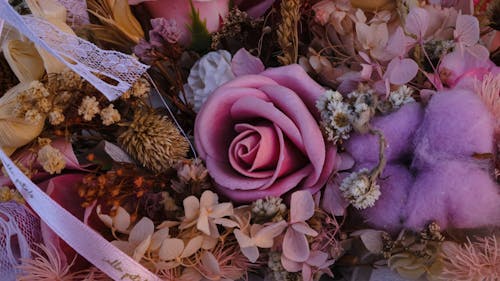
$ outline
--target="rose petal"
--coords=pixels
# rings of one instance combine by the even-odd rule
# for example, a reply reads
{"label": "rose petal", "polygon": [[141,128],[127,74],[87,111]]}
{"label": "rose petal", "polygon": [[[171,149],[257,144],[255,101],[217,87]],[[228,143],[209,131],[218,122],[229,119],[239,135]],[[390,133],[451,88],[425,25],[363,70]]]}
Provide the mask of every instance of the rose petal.
{"label": "rose petal", "polygon": [[235,130],[241,133],[233,140],[229,149],[229,159],[232,167],[240,173],[246,176],[256,178],[267,178],[271,176],[278,160],[279,148],[278,139],[274,127],[270,124],[265,124],[258,126],[253,126],[249,124],[235,124]]}
{"label": "rose petal", "polygon": [[[305,150],[305,154],[315,169],[313,173],[308,176],[303,185],[307,187],[317,182],[323,169],[326,151],[323,137],[317,122],[298,95],[289,89],[278,85],[271,86],[264,86],[259,88],[267,94],[275,106],[284,112],[296,125],[299,129]],[[289,133],[283,128],[281,128],[286,135]]]}
{"label": "rose petal", "polygon": [[260,74],[274,80],[280,85],[282,85],[290,89],[297,94],[318,121],[320,118],[319,113],[315,106],[317,100],[324,91],[326,90],[317,83],[298,65],[295,64],[282,67],[268,69]]}
{"label": "rose petal", "polygon": [[231,139],[235,135],[232,122],[227,122],[232,119],[230,109],[234,102],[243,97],[256,97],[262,99],[267,99],[267,95],[256,89],[242,87],[236,88],[230,86],[237,83],[238,81],[243,80],[241,84],[247,83],[246,78],[254,76],[257,82],[268,83],[274,83],[273,81],[264,77],[252,75],[248,75],[241,78],[237,78],[227,83],[214,92],[206,101],[198,113],[195,124],[195,142],[197,150],[201,158],[213,157],[221,161],[227,159],[227,151]]}
{"label": "rose petal", "polygon": [[[262,118],[278,126],[302,153],[306,153],[306,152],[300,130],[295,122],[285,113],[271,102],[269,100],[268,95],[264,98],[249,96],[247,97],[243,97],[236,101],[231,108],[231,119],[237,122],[240,120],[249,120],[257,118]],[[316,128],[318,127],[316,122],[314,122]],[[303,114],[304,110],[300,113]]]}

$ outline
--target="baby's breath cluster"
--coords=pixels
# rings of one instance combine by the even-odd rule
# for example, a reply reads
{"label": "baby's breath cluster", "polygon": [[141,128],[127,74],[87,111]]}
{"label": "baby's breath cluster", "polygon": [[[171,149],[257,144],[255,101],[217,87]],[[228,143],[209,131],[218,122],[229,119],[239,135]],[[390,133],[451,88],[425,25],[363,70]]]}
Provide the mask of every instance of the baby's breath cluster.
{"label": "baby's breath cluster", "polygon": [[342,139],[347,139],[351,136],[349,134],[352,130],[351,124],[353,116],[353,111],[350,105],[344,101],[343,96],[337,91],[328,90],[320,97],[316,104],[317,109],[320,111],[322,120],[321,123],[323,129],[328,139],[329,140],[335,143]]}

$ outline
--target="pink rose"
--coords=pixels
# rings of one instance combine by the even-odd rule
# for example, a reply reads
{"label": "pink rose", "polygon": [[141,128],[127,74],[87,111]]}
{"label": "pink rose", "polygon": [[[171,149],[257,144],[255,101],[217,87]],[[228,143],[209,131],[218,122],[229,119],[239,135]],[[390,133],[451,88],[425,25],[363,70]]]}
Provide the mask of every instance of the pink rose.
{"label": "pink rose", "polygon": [[300,66],[292,65],[267,70],[257,75],[246,75],[240,76],[218,88],[207,100],[202,107],[195,121],[195,143],[201,158],[205,160],[209,172],[217,184],[220,191],[231,199],[240,202],[245,202],[268,196],[280,196],[296,187],[309,190],[313,193],[317,191],[325,184],[333,169],[336,159],[336,146],[325,143],[318,124],[319,114],[315,108],[316,99],[324,92],[323,88],[310,78]]}
{"label": "pink rose", "polygon": [[[181,32],[181,36],[179,42],[183,45],[189,45],[191,41],[191,33],[188,28],[191,24],[191,8],[189,0],[158,0],[156,1],[143,1],[144,4],[154,18],[164,18],[168,20],[175,20],[177,25]],[[206,25],[209,32],[213,32],[218,30],[220,23],[220,19],[225,17],[227,15],[229,8],[229,0],[192,0],[195,9],[197,9],[200,15],[201,21],[206,20]]]}

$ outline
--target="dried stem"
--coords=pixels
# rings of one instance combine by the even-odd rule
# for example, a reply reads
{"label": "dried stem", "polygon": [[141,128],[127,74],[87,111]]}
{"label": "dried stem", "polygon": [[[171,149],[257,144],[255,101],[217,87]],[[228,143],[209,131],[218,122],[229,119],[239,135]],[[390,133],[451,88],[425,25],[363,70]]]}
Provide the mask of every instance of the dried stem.
{"label": "dried stem", "polygon": [[375,183],[377,179],[383,171],[386,165],[387,160],[385,154],[386,140],[382,131],[376,129],[370,128],[370,134],[378,136],[379,140],[379,162],[377,166],[370,172],[370,180],[373,185]]}
{"label": "dried stem", "polygon": [[280,13],[282,18],[282,22],[278,27],[278,42],[283,52],[284,55],[277,57],[281,64],[286,65],[296,63],[298,59],[298,47],[299,43],[298,32],[298,25],[301,16],[300,12],[301,0],[289,0],[281,2]]}

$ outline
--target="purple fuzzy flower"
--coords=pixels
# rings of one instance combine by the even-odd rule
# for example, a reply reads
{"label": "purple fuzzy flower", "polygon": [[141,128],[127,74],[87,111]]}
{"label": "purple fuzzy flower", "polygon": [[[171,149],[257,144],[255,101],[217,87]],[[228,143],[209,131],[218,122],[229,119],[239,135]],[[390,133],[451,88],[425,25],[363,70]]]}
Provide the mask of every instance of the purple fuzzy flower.
{"label": "purple fuzzy flower", "polygon": [[475,153],[492,153],[494,149],[494,122],[486,107],[477,95],[467,91],[460,91],[455,90],[447,92],[441,92],[435,95],[427,106],[424,119],[417,133],[414,141],[415,145],[414,159],[413,166],[417,168],[425,168],[431,165],[441,165],[442,162],[451,159],[456,159],[471,160]]}
{"label": "purple fuzzy flower", "polygon": [[[413,136],[423,118],[423,110],[421,105],[417,103],[410,103],[405,105],[397,111],[389,115],[375,118],[372,122],[373,127],[379,129],[383,132],[387,142],[385,153],[388,161],[398,160],[412,153],[412,142]],[[355,133],[346,144],[346,149],[357,162],[377,162],[379,157],[379,152],[378,137],[368,134],[361,134]]]}
{"label": "purple fuzzy flower", "polygon": [[436,166],[421,172],[418,176],[409,196],[407,208],[408,216],[405,225],[409,229],[420,230],[432,221],[436,221],[444,229],[451,227],[456,228],[474,228],[492,225],[500,225],[500,189],[487,172],[480,169],[473,163],[454,161],[442,161]]}

